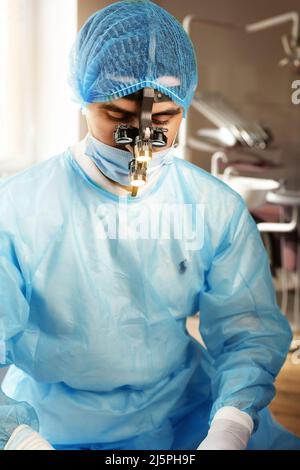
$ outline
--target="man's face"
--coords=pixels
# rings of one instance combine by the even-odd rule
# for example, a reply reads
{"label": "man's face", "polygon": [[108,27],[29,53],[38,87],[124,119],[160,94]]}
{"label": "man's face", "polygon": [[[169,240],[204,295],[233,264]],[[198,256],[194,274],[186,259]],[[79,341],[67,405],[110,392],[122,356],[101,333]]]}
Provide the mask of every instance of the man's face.
{"label": "man's face", "polygon": [[[116,127],[121,124],[126,124],[139,128],[139,115],[140,103],[129,99],[125,97],[108,102],[100,103],[92,103],[88,105],[86,115],[89,132],[97,139],[108,145],[113,147],[125,149],[124,147],[115,143],[113,134]],[[170,147],[177,135],[183,114],[183,109],[170,100],[165,102],[153,103],[152,114],[152,125],[155,127],[163,127],[169,130],[165,134],[168,139],[167,145],[163,149]],[[153,147],[153,151],[161,151],[163,148]],[[129,146],[125,147],[130,150]]]}

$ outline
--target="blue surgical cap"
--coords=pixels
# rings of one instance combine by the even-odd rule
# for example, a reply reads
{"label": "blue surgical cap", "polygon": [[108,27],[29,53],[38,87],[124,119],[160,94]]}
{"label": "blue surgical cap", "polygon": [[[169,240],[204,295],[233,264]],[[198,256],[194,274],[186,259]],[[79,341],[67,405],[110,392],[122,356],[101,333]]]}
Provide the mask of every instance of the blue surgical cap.
{"label": "blue surgical cap", "polygon": [[197,86],[197,65],[195,53],[191,40],[177,19],[165,10],[149,0],[128,0],[114,3],[92,15],[80,30],[76,41],[71,52],[70,69],[70,84],[75,95],[75,99],[84,107],[89,103],[110,101],[133,93],[145,87],[149,87],[161,92],[183,108],[185,116]]}

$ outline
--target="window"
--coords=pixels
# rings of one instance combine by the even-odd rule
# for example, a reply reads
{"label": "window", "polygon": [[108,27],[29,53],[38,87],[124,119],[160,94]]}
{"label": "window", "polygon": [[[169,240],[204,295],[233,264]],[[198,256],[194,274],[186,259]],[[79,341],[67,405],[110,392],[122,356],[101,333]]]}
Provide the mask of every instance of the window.
{"label": "window", "polygon": [[79,136],[79,110],[71,100],[71,95],[67,83],[68,55],[76,36],[77,26],[77,0],[0,0],[0,173],[13,173],[29,165],[50,157],[57,153],[64,151],[67,147],[77,141]]}

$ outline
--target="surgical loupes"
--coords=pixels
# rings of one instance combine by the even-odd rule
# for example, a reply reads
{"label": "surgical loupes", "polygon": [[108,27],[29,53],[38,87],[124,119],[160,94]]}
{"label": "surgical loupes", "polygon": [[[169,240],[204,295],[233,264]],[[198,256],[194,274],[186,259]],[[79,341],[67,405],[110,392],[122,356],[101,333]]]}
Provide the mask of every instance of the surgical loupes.
{"label": "surgical loupes", "polygon": [[133,149],[133,157],[129,164],[129,178],[132,189],[132,196],[136,196],[139,188],[145,184],[147,180],[147,167],[149,162],[152,158],[152,147],[164,147],[167,143],[167,138],[165,135],[168,129],[152,126],[152,112],[153,102],[159,100],[154,89],[150,88],[144,88],[141,102],[139,118],[139,129],[129,125],[122,124],[117,127],[114,133],[114,137],[117,144],[122,145],[130,145]]}

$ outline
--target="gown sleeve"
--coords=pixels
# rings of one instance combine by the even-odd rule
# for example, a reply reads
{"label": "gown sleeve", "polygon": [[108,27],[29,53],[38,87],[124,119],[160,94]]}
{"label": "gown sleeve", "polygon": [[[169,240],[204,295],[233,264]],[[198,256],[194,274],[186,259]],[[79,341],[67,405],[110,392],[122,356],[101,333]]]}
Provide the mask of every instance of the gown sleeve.
{"label": "gown sleeve", "polygon": [[254,422],[254,431],[258,425],[258,412],[269,404],[275,395],[274,381],[284,362],[287,355],[292,336],[288,321],[278,307],[270,270],[269,259],[254,221],[243,201],[239,200],[236,208],[213,255],[206,275],[204,288],[199,300],[200,320],[200,332],[210,355],[214,358],[215,373],[212,379],[212,393],[213,403],[210,419],[210,423],[218,410],[225,406],[232,406],[249,414]]}
{"label": "gown sleeve", "polygon": [[[22,334],[26,326],[29,315],[29,305],[28,301],[29,291],[28,284],[27,287],[20,265],[20,248],[17,248],[18,244],[18,228],[13,226],[13,207],[5,203],[5,199],[3,197],[0,206],[0,367],[4,367],[14,363],[14,348]],[[37,431],[38,429],[38,419],[35,411],[27,402],[18,402],[6,396],[0,388],[0,449],[4,448],[12,433],[20,424],[25,424],[30,426]]]}

